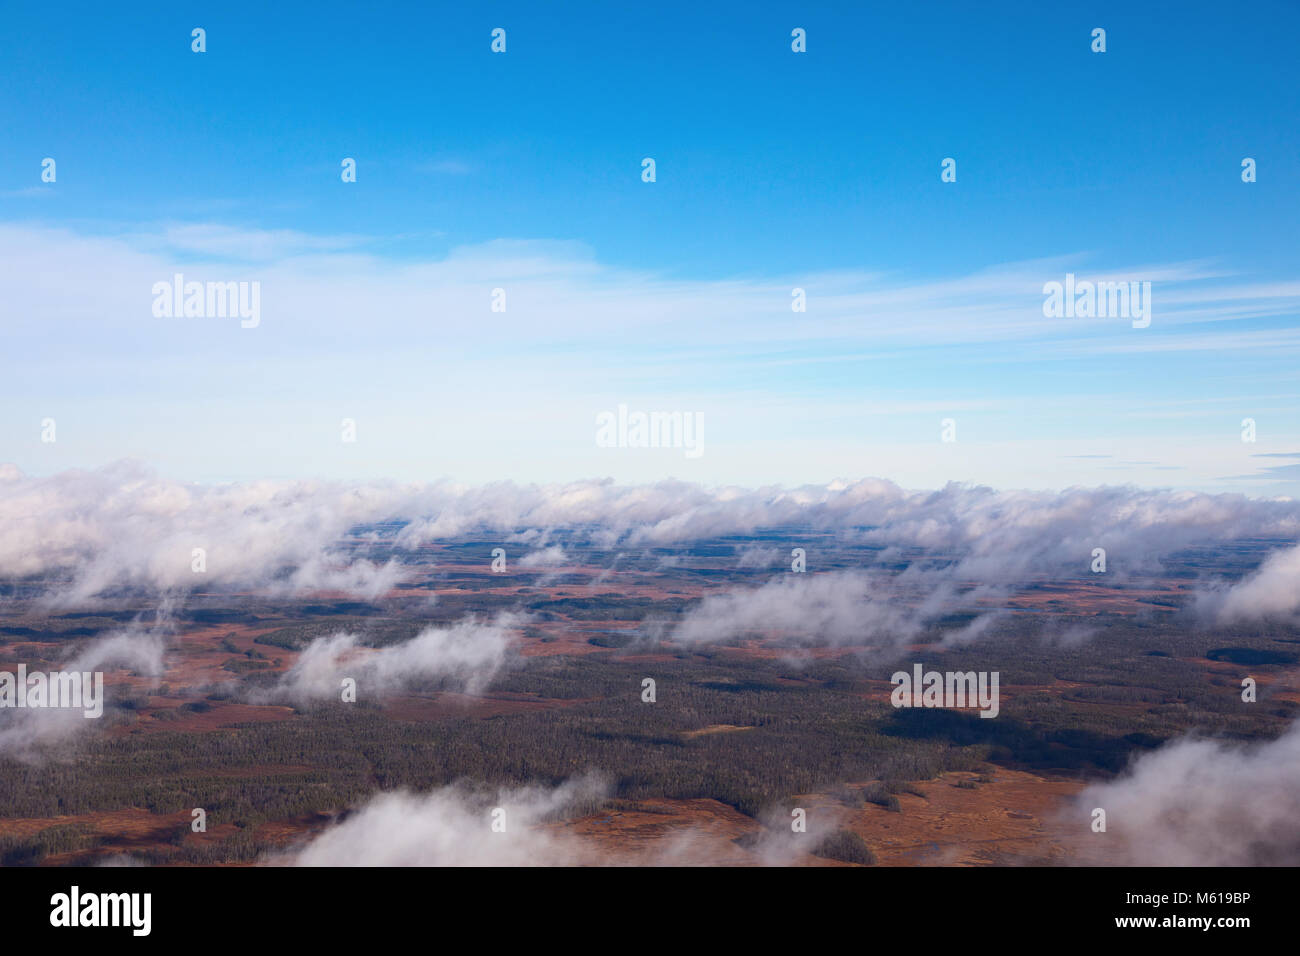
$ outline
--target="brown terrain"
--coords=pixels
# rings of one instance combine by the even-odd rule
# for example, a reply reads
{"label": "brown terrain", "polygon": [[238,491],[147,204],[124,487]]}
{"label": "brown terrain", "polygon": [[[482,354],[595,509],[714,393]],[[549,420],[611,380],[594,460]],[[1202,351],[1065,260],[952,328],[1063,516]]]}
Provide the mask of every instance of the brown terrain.
{"label": "brown terrain", "polygon": [[[896,811],[870,803],[852,808],[826,792],[796,796],[796,802],[862,837],[882,866],[1045,864],[1089,861],[1087,841],[1067,836],[1061,814],[1085,784],[1078,774],[1039,773],[989,764],[981,772],[949,772],[915,784],[919,793],[898,793]],[[290,622],[272,621],[255,624],[186,625],[171,636],[166,671],[158,680],[119,671],[105,676],[109,688],[130,689],[142,698],[133,720],[107,728],[112,736],[170,733],[217,734],[237,726],[298,719],[294,707],[210,699],[202,710],[186,706],[203,687],[238,679],[228,666],[232,661],[269,673],[284,673],[298,660],[298,651],[254,642]],[[616,801],[604,810],[546,826],[580,838],[614,863],[759,863],[768,855],[752,846],[764,827],[752,817],[713,799]],[[563,567],[564,586],[552,590],[527,583],[505,586],[482,565],[449,565],[463,583],[432,582],[417,593],[470,609],[486,593],[496,605],[563,598],[664,601],[695,600],[720,586],[710,579],[577,565]],[[42,819],[0,818],[0,837],[31,835],[56,824],[81,824],[101,840],[93,851],[52,854],[44,864],[102,862],[167,842],[189,824],[189,813],[155,814],[140,807]],[[1186,582],[1170,581],[1138,589],[1105,588],[1088,582],[1042,585],[1015,595],[1004,605],[1014,613],[1042,615],[1067,610],[1076,619],[1093,615],[1163,615],[1186,596]],[[588,698],[559,699],[491,689],[479,696],[450,692],[390,697],[381,704],[392,720],[418,722],[468,717],[488,720],[499,716],[577,707]],[[641,621],[549,615],[530,622],[515,646],[520,657],[586,657],[607,652],[593,637],[640,633]],[[758,636],[711,650],[723,659],[779,660],[851,660],[867,647],[790,648]],[[286,847],[327,825],[330,813],[258,824],[259,835]],[[1003,706],[1023,694],[1068,697],[1089,684],[1058,679],[1044,684],[1001,684]],[[1293,669],[1259,676],[1260,688],[1282,702],[1300,703],[1300,671]],[[1,652],[6,661],[58,660],[60,642],[12,641]],[[674,660],[674,650],[649,643],[623,653],[620,661],[650,665]],[[1207,681],[1238,678],[1241,666],[1189,656]],[[711,723],[683,733],[685,738],[742,736],[754,727]],[[782,862],[811,865],[841,865],[805,852],[795,842],[774,850]],[[267,764],[231,772],[266,779],[309,771],[310,767]],[[1140,713],[1147,705],[1141,701],[1089,703],[1116,715]],[[886,703],[893,688],[887,680],[871,680],[861,698]],[[232,832],[231,824],[214,824],[206,834],[186,834],[186,840],[216,843]],[[383,601],[411,601],[413,591],[393,590]],[[345,595],[316,594],[311,601],[347,600]],[[942,653],[943,647],[916,645],[912,650]],[[574,587],[574,576],[601,583]],[[783,676],[781,683],[806,683],[802,678]]]}

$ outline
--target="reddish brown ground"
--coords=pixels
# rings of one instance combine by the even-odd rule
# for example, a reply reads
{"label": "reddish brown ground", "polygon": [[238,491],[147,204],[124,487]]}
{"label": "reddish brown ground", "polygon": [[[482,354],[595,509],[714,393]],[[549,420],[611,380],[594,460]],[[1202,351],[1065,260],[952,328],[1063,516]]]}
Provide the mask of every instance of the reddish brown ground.
{"label": "reddish brown ground", "polygon": [[[834,821],[832,827],[850,829],[864,839],[882,866],[1096,863],[1087,844],[1088,822],[1065,819],[1070,798],[1082,788],[1079,782],[989,767],[990,781],[965,790],[957,782],[977,780],[979,773],[949,773],[917,786],[926,795],[898,794],[900,809],[897,813],[872,804],[852,810],[826,794],[810,794],[795,799],[813,821]],[[745,849],[745,838],[752,840],[765,832],[758,822],[714,800],[651,800],[603,811],[572,821],[551,825],[550,829],[589,842],[602,860],[625,865],[845,865],[801,850],[802,841],[814,842],[817,827],[811,824],[807,834],[778,834],[759,849]]]}

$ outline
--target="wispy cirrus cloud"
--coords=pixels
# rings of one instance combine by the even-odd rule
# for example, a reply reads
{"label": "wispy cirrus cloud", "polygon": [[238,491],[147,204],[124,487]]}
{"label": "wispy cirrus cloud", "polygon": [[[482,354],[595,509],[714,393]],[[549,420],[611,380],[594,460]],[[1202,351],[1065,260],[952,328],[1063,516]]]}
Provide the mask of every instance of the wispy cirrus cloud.
{"label": "wispy cirrus cloud", "polygon": [[[953,479],[1044,487],[1104,480],[1085,458],[1063,473],[1059,453],[1098,451],[1084,443],[1159,448],[1159,455],[1100,448],[1125,459],[1157,458],[1186,487],[1221,487],[1223,453],[1211,446],[1234,416],[1259,415],[1262,443],[1293,442],[1295,398],[1238,400],[1244,389],[1265,383],[1264,395],[1286,395],[1279,369],[1300,342],[1277,318],[1300,307],[1293,280],[1246,276],[1204,261],[1086,270],[1090,260],[1079,256],[1010,263],[948,277],[918,277],[870,269],[690,278],[606,263],[581,242],[502,239],[426,256],[390,256],[387,239],[171,220],[153,225],[56,227],[33,223],[0,224],[0,279],[8,307],[0,321],[12,350],[30,357],[0,387],[18,417],[0,424],[0,439],[24,449],[22,463],[99,464],[115,449],[189,473],[220,478],[291,474],[309,459],[321,473],[342,476],[444,474],[452,461],[478,481],[498,478],[521,458],[539,480],[605,473],[636,482],[669,474],[720,482],[806,481],[842,474],[885,473],[912,485]],[[607,454],[594,446],[592,417],[620,403],[701,413],[710,423],[710,453],[686,466],[649,455]],[[1042,286],[1066,273],[1155,283],[1154,325],[1134,331],[1125,320],[1044,318]],[[214,318],[157,318],[151,312],[153,285],[180,273],[189,281],[259,282],[262,319],[255,330]],[[33,424],[58,411],[81,427],[81,442],[33,448]],[[1206,398],[1202,365],[1227,349],[1241,356],[1230,373],[1215,371],[1206,404],[1183,407],[1173,428],[1168,409],[1183,399]],[[361,422],[364,452],[325,446],[344,416]],[[961,455],[937,447],[938,420],[961,418]],[[1157,389],[1138,369],[1152,352],[1175,364]],[[1079,363],[1105,357],[1121,364],[1108,379]],[[1151,487],[1171,480],[1153,465],[1130,478]],[[182,430],[150,411],[161,405],[190,424]],[[807,312],[791,311],[794,288],[806,292]],[[455,407],[455,415],[429,416],[425,409]]]}

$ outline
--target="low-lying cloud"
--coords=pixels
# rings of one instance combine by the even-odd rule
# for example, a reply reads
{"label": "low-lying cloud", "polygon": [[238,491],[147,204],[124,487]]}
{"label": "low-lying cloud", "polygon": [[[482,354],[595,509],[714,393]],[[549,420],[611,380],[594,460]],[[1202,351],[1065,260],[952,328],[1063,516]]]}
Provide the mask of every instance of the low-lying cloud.
{"label": "low-lying cloud", "polygon": [[344,821],[327,829],[295,852],[267,861],[312,866],[546,866],[591,864],[599,861],[594,847],[562,831],[557,833],[540,826],[549,816],[601,799],[606,788],[596,777],[582,777],[555,788],[533,787],[502,791],[490,796],[459,786],[448,786],[422,795],[403,791],[380,793]]}
{"label": "low-lying cloud", "polygon": [[1221,624],[1268,619],[1294,619],[1300,608],[1300,547],[1273,552],[1256,571],[1234,585],[1213,587],[1202,594],[1198,603],[1201,610]]}
{"label": "low-lying cloud", "polygon": [[328,699],[340,700],[344,678],[356,681],[357,700],[383,698],[434,682],[447,683],[466,693],[479,694],[505,664],[516,633],[524,621],[520,615],[503,614],[486,623],[469,618],[447,627],[430,627],[407,641],[376,649],[363,646],[357,634],[341,633],[312,641],[274,687],[257,693],[268,700],[287,699],[300,702]]}
{"label": "low-lying cloud", "polygon": [[790,818],[774,812],[765,825],[749,832],[742,848],[730,834],[700,824],[655,830],[655,837],[614,849],[572,827],[571,821],[597,809],[609,794],[608,786],[599,774],[588,774],[551,787],[535,786],[491,792],[455,784],[419,794],[404,790],[377,794],[339,824],[332,825],[297,848],[268,856],[263,862],[275,865],[322,866],[635,866],[736,865],[786,866],[811,860],[809,854],[834,832],[843,814],[832,808],[821,808],[809,815],[806,832],[792,833]]}
{"label": "low-lying cloud", "polygon": [[1247,745],[1192,738],[1174,742],[1141,757],[1120,779],[1086,788],[1076,801],[1078,825],[1084,827],[1095,807],[1106,811],[1107,832],[1088,835],[1091,840],[1104,841],[1105,861],[1111,864],[1165,866],[1217,866],[1300,865],[1300,726],[1298,722],[1277,740]]}
{"label": "low-lying cloud", "polygon": [[[596,549],[670,548],[701,540],[781,529],[832,533],[836,540],[868,548],[878,562],[930,574],[926,586],[1008,588],[1055,576],[1084,577],[1098,548],[1107,552],[1106,582],[1121,582],[1153,573],[1181,549],[1240,541],[1300,538],[1300,501],[1113,487],[1046,492],[1006,491],[952,484],[936,491],[910,491],[878,478],[795,488],[710,487],[677,481],[627,486],[596,480],[549,485],[493,484],[473,487],[446,481],[423,484],[265,481],[242,484],[198,485],[164,479],[133,463],[106,468],[29,478],[10,465],[0,469],[0,580],[42,579],[57,602],[81,605],[117,588],[134,587],[180,596],[197,589],[248,588],[279,596],[322,590],[379,600],[404,579],[403,557],[428,545],[474,532],[542,542],[555,530],[580,529]],[[1221,585],[1211,609],[1226,620],[1295,612],[1300,552],[1281,552],[1230,591]],[[551,543],[520,557],[520,568],[556,568],[571,561],[563,546]],[[839,600],[821,615],[834,630],[847,627]],[[867,603],[868,618],[896,624],[887,610]],[[773,593],[821,588],[829,584],[773,585]],[[393,522],[388,531],[356,531],[381,522]],[[741,565],[761,564],[756,552]]]}
{"label": "low-lying cloud", "polygon": [[922,628],[925,612],[907,607],[893,595],[873,589],[882,582],[863,572],[830,572],[823,574],[787,574],[756,587],[736,589],[706,596],[669,633],[674,641],[686,644],[720,643],[747,636],[775,634],[799,644],[861,644],[871,640],[904,641]]}
{"label": "low-lying cloud", "polygon": [[[55,707],[0,708],[0,755],[31,761],[38,760],[83,736],[98,731],[109,718],[107,708],[114,694],[113,686],[106,682],[103,687],[103,712],[97,717],[88,720],[82,709]],[[49,664],[29,665],[29,670],[55,670],[68,673],[115,675],[122,672],[151,679],[155,685],[165,670],[166,640],[162,634],[133,624],[128,628],[89,640],[67,660]]]}

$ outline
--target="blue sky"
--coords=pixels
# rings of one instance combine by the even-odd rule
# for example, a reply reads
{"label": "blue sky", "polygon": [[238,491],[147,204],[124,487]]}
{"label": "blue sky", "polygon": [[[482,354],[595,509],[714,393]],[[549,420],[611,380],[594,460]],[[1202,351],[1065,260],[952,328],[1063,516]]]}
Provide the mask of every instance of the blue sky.
{"label": "blue sky", "polygon": [[[1300,220],[1300,71],[1294,51],[1300,6],[1265,2],[1235,12],[1228,4],[974,4],[476,5],[135,4],[127,14],[92,4],[11,7],[0,43],[0,215],[10,350],[0,455],[35,473],[132,456],[200,481],[294,475],[556,479],[593,475],[789,483],[873,474],[923,486],[954,479],[1033,487],[1125,482],[1296,494],[1300,458],[1259,458],[1300,452],[1297,224]],[[200,279],[261,281],[264,322],[255,330],[214,319],[162,320],[149,315],[149,286],[178,269]],[[1153,281],[1153,325],[1043,318],[1041,285],[1067,273]],[[617,405],[702,413],[709,451],[694,462],[660,451],[592,448],[594,415]],[[510,292],[509,319],[486,312],[489,289]],[[356,447],[337,447],[341,417],[359,421]],[[790,313],[790,287],[808,289],[808,313]],[[958,421],[958,442],[938,445],[941,418]],[[60,440],[41,444],[37,422],[57,419]],[[491,28],[507,29],[507,53],[489,52]],[[791,28],[807,29],[808,53],[790,52]],[[357,159],[357,183],[340,183],[341,158]],[[207,29],[207,53],[190,52],[190,29]],[[957,183],[940,183],[942,158],[957,159]],[[1258,182],[1240,182],[1244,156],[1258,161]],[[1246,416],[1259,422],[1255,445],[1238,439]],[[1107,29],[1107,52],[1090,52],[1092,28]],[[57,159],[57,183],[39,181],[45,156]],[[657,182],[640,181],[644,156],[656,158]]]}

